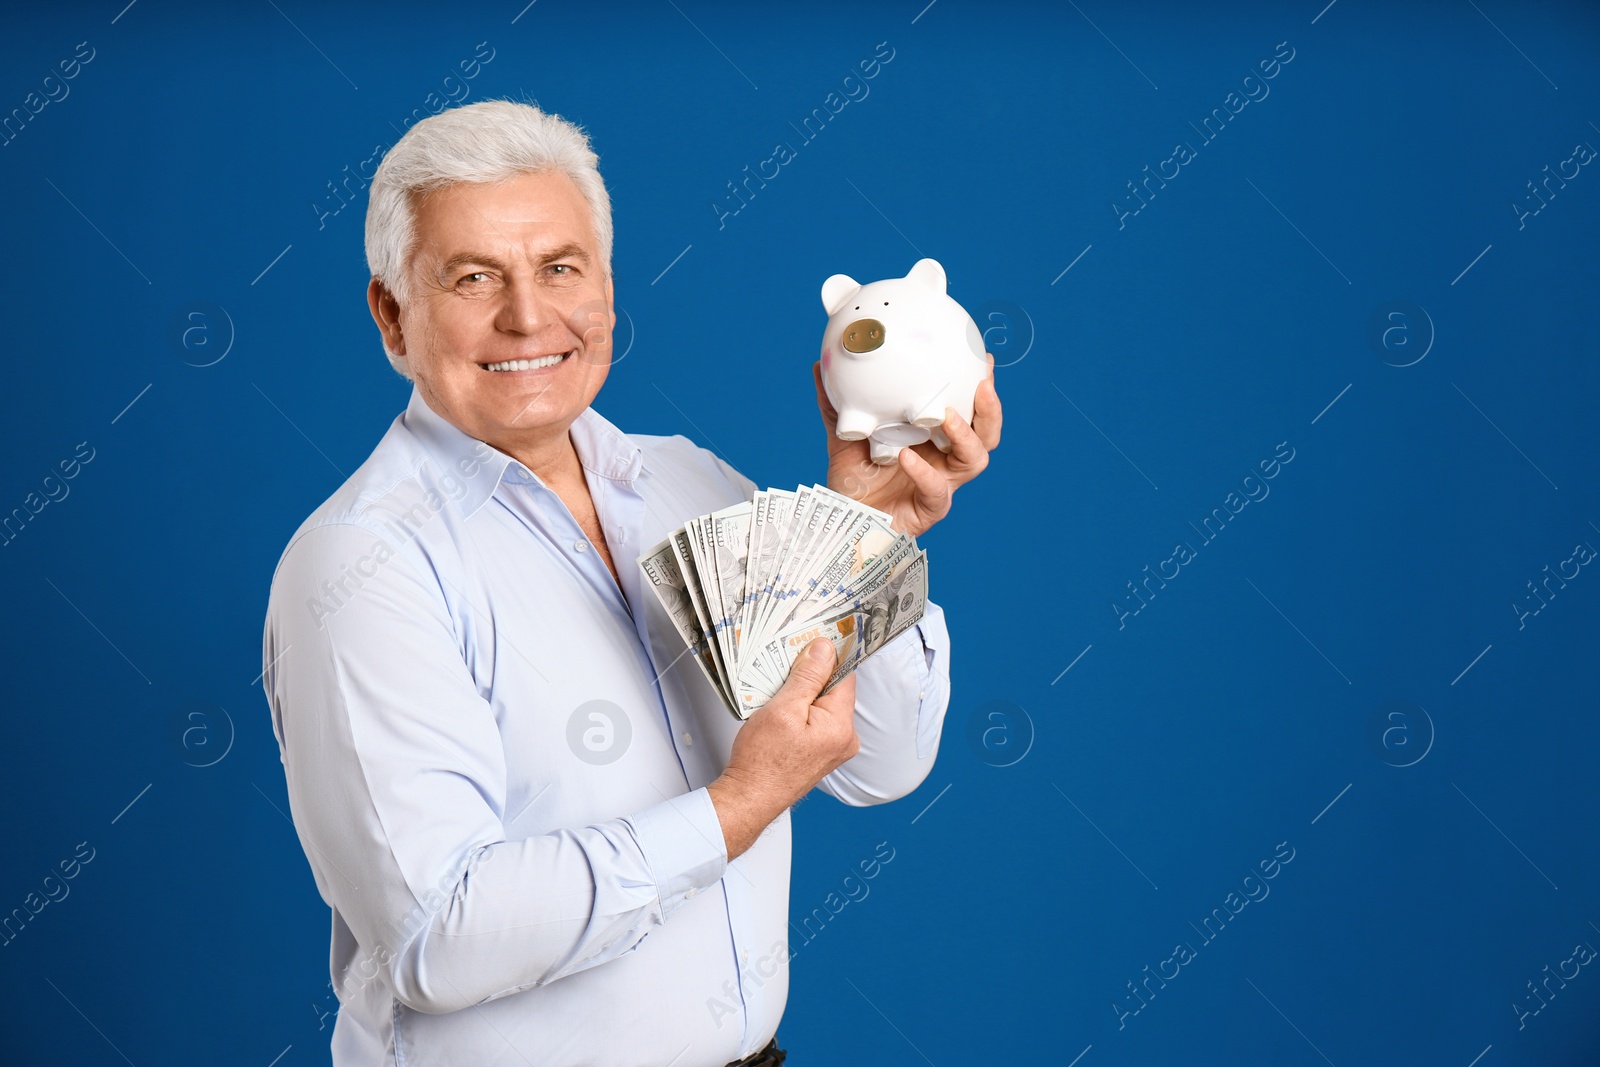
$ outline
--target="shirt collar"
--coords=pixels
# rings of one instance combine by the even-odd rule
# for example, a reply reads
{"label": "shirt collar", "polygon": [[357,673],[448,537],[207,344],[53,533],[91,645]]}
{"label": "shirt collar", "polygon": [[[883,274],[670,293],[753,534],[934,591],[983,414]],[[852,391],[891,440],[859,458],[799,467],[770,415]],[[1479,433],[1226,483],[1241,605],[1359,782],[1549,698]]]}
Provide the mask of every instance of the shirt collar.
{"label": "shirt collar", "polygon": [[[543,485],[542,481],[511,456],[465,433],[433,410],[414,385],[402,422],[438,467],[441,477],[446,472],[466,484],[466,492],[448,494],[463,517],[469,517],[488,500],[502,480],[509,479]],[[631,486],[643,467],[643,450],[614,425],[589,406],[570,425],[569,433],[581,465],[593,475]]]}

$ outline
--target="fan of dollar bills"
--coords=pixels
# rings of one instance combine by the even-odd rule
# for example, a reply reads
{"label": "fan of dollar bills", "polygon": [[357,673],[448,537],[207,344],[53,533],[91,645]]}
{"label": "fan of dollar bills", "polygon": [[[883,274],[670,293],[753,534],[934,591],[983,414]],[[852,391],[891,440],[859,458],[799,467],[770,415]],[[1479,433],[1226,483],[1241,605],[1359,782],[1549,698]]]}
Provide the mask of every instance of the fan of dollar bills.
{"label": "fan of dollar bills", "polygon": [[920,619],[926,610],[927,556],[910,537],[891,529],[891,516],[820,485],[789,490],[759,490],[750,501],[693,519],[637,559],[640,567],[696,660],[734,715],[742,720],[761,707],[782,687],[796,658],[817,636],[831,639],[837,654],[836,668],[823,692],[828,691],[874,652]]}

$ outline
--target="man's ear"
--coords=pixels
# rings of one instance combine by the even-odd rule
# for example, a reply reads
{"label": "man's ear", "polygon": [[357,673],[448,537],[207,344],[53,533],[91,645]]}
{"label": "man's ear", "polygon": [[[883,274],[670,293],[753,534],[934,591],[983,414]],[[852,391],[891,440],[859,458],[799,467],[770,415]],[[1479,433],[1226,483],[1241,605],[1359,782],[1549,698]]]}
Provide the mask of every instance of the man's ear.
{"label": "man's ear", "polygon": [[606,298],[607,304],[610,309],[611,318],[610,329],[614,332],[617,319],[612,276],[608,273],[606,277]]}
{"label": "man's ear", "polygon": [[388,349],[403,358],[406,352],[400,320],[400,307],[393,294],[374,276],[369,283],[368,294],[369,309]]}

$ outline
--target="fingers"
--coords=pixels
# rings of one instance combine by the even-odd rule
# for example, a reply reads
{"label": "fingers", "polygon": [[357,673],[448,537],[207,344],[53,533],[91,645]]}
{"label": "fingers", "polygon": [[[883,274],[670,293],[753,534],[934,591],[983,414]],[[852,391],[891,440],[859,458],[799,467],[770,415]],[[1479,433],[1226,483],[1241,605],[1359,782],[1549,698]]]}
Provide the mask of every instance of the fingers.
{"label": "fingers", "polygon": [[988,465],[988,447],[974,427],[970,425],[952,408],[947,407],[946,416],[941,429],[951,442],[950,464],[957,485],[965,483],[982,471]]}
{"label": "fingers", "polygon": [[820,696],[814,701],[814,705],[832,714],[849,718],[853,716],[855,704],[856,684],[854,672],[844,678],[828,692]]}
{"label": "fingers", "polygon": [[792,702],[791,712],[811,729],[820,731],[815,737],[832,739],[827,743],[835,749],[833,766],[854,755],[859,743],[854,737],[853,719],[855,686],[853,674],[845,678],[826,695],[821,694],[836,666],[837,655],[831,640],[819,636],[810,642],[791,668],[789,677],[771,704]]}
{"label": "fingers", "polygon": [[914,485],[913,506],[924,519],[924,528],[947,514],[951,504],[951,488],[950,481],[946,474],[931,464],[911,447],[901,448],[898,457],[899,466]]}
{"label": "fingers", "polygon": [[810,642],[792,666],[788,677],[773,702],[786,698],[791,699],[804,708],[814,703],[829,679],[835,666],[836,653],[831,641],[823,637],[817,637]]}
{"label": "fingers", "polygon": [[1000,441],[1002,421],[1002,408],[994,383],[993,355],[989,354],[990,368],[988,377],[980,383],[974,397],[973,427],[987,450],[992,450],[997,447]]}
{"label": "fingers", "polygon": [[854,721],[856,690],[856,680],[853,672],[844,678],[829,692],[817,698],[812,707],[811,723],[816,724],[819,713],[825,713],[841,736],[842,742],[841,754],[846,761],[859,753],[860,742],[855,730]]}

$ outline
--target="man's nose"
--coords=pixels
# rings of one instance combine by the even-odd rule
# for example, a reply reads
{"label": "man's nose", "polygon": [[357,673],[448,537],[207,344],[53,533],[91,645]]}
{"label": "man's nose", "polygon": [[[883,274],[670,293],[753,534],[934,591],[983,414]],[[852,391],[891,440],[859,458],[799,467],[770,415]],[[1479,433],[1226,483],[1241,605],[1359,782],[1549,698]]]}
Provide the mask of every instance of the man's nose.
{"label": "man's nose", "polygon": [[842,339],[842,345],[846,351],[854,353],[865,353],[878,349],[884,344],[886,337],[886,329],[880,321],[870,318],[863,318],[852,322],[845,327]]}
{"label": "man's nose", "polygon": [[524,282],[513,282],[506,288],[506,295],[501,307],[497,326],[504,331],[531,335],[549,329],[552,323],[562,322],[562,317],[552,298],[536,284]]}

